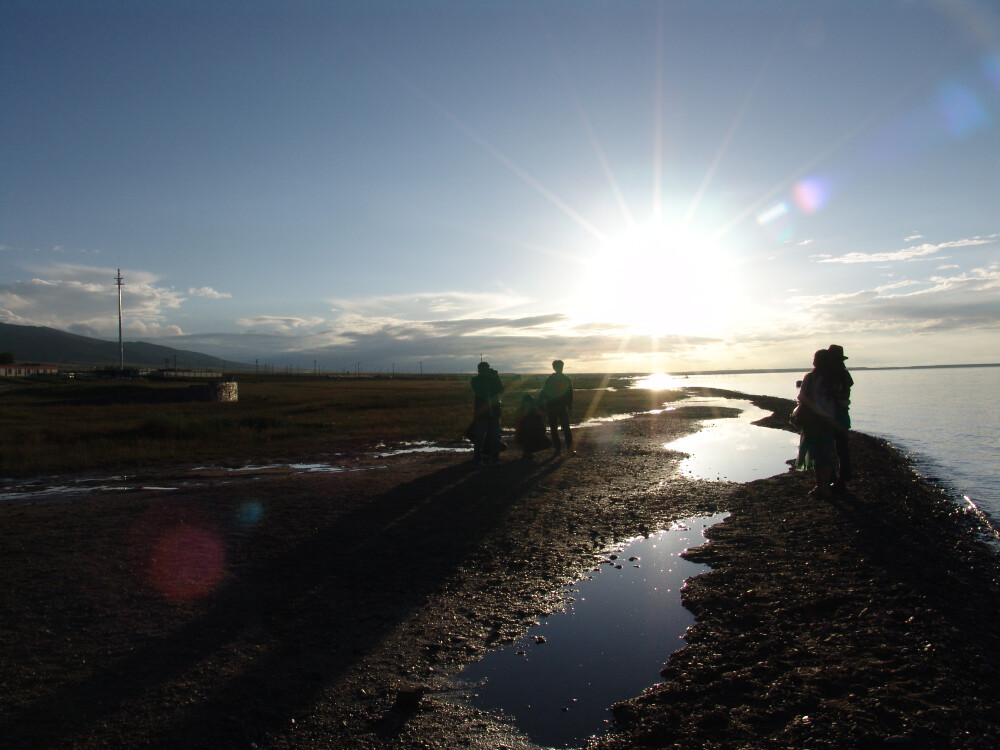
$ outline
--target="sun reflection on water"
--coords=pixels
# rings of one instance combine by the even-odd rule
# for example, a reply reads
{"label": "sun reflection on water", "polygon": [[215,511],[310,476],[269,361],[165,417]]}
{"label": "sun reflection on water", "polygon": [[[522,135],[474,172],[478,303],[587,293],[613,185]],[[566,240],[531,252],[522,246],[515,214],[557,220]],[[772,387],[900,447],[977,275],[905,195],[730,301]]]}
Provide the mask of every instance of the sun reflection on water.
{"label": "sun reflection on water", "polygon": [[688,384],[686,376],[678,376],[660,372],[662,373],[653,373],[638,379],[633,383],[632,388],[654,390],[675,390],[684,387]]}

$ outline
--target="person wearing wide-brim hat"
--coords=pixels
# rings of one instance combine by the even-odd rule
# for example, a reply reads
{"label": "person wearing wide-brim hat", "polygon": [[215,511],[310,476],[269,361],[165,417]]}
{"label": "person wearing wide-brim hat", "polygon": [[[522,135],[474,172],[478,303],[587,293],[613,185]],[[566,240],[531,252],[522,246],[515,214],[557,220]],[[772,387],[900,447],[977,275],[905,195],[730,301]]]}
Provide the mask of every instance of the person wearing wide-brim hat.
{"label": "person wearing wide-brim hat", "polygon": [[834,344],[828,347],[832,370],[835,376],[833,385],[834,389],[835,419],[838,425],[842,428],[835,433],[835,448],[839,463],[839,472],[834,475],[832,485],[834,490],[841,491],[846,490],[846,484],[852,480],[852,464],[850,454],[848,435],[851,425],[849,410],[851,389],[855,383],[844,363],[848,359],[842,346]]}

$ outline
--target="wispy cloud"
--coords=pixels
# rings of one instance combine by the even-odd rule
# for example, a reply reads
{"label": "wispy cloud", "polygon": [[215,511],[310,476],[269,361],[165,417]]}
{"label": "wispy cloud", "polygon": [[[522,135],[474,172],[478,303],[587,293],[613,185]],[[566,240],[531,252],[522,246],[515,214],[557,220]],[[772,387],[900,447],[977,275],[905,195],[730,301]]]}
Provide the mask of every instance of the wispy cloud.
{"label": "wispy cloud", "polygon": [[342,298],[329,301],[333,312],[341,316],[358,315],[368,317],[402,318],[411,320],[420,319],[460,318],[484,316],[515,309],[529,302],[528,298],[513,292],[483,293],[448,292],[424,292],[404,295],[375,296],[362,298]]}
{"label": "wispy cloud", "polygon": [[922,285],[922,282],[916,280],[908,279],[878,286],[878,287],[874,290],[880,294],[885,294],[886,292],[898,289]]}
{"label": "wispy cloud", "polygon": [[289,316],[258,315],[251,318],[240,318],[235,321],[238,326],[251,329],[255,332],[285,332],[314,327],[325,323],[323,318],[304,318]]}
{"label": "wispy cloud", "polygon": [[991,235],[987,237],[976,237],[937,244],[926,243],[894,251],[874,253],[853,252],[840,256],[812,256],[818,263],[840,263],[844,264],[865,263],[879,263],[899,261],[912,261],[934,256],[944,250],[958,248],[990,244],[995,243],[998,235]]}
{"label": "wispy cloud", "polygon": [[230,298],[233,296],[229,293],[220,292],[210,287],[192,288],[194,287],[188,289],[188,295],[192,297],[198,297],[216,299]]}

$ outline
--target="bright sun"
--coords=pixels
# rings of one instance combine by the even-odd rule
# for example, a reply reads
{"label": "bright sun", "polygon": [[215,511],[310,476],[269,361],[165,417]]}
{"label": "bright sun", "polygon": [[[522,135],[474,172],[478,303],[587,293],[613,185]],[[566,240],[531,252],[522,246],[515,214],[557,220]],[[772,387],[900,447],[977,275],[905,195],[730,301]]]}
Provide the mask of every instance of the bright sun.
{"label": "bright sun", "polygon": [[731,266],[724,254],[704,236],[684,226],[655,222],[636,227],[604,244],[594,255],[589,265],[579,300],[581,316],[593,322],[626,324],[634,333],[696,335],[706,335],[732,319],[735,286]]}

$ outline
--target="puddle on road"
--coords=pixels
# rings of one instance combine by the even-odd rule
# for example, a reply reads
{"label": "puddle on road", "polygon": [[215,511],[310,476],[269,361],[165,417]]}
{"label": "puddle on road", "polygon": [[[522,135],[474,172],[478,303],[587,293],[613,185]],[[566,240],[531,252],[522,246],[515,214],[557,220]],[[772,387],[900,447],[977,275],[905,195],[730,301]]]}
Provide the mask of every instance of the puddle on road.
{"label": "puddle on road", "polygon": [[310,473],[340,473],[354,471],[363,471],[388,468],[386,464],[358,466],[347,466],[315,463],[311,464],[298,463],[290,464],[251,465],[240,467],[213,467],[203,466],[192,469],[186,478],[159,485],[145,484],[136,476],[104,476],[82,477],[62,482],[58,476],[23,482],[11,481],[0,483],[0,502],[11,501],[24,501],[28,504],[53,504],[68,503],[95,493],[120,493],[144,491],[155,491],[168,492],[190,487],[199,487],[211,484],[223,484],[237,480],[253,480],[263,476]]}
{"label": "puddle on road", "polygon": [[[191,469],[186,478],[159,486],[137,483],[137,476],[85,476],[67,480],[54,476],[25,481],[0,481],[0,501],[59,502],[69,502],[92,493],[105,492],[167,491],[188,487],[235,480],[249,480],[265,475],[335,473],[384,469],[389,465],[382,463],[358,466],[353,463],[292,463],[253,464],[236,467],[214,466],[198,466]],[[440,444],[423,441],[403,444],[395,448],[379,446],[368,456],[380,459],[410,453],[419,453],[465,451],[471,452],[470,445]]]}
{"label": "puddle on road", "polygon": [[428,441],[404,442],[394,449],[383,445],[377,446],[375,455],[379,457],[389,457],[406,454],[423,453],[458,452],[472,454],[472,443],[467,441],[458,443],[451,442],[447,443]]}
{"label": "puddle on road", "polygon": [[542,621],[512,646],[489,653],[483,660],[471,665],[458,677],[462,684],[472,685],[471,700],[475,706],[511,718],[519,729],[541,746],[574,747],[608,728],[612,719],[610,705],[635,696],[661,680],[660,671],[671,653],[683,645],[682,637],[695,619],[680,603],[680,591],[685,579],[707,571],[709,567],[680,558],[681,551],[704,543],[704,530],[728,517],[727,513],[678,520],[670,529],[629,541],[622,549],[608,555],[592,576],[564,589],[567,607]]}
{"label": "puddle on road", "polygon": [[760,409],[748,401],[718,398],[692,398],[681,402],[680,408],[693,407],[734,407],[742,410],[738,417],[706,420],[700,431],[664,445],[665,449],[690,454],[680,464],[681,474],[692,478],[716,481],[746,482],[785,473],[789,470],[788,461],[797,455],[798,435],[787,431],[757,426],[751,423],[769,416],[771,412]]}
{"label": "puddle on road", "polygon": [[51,503],[55,504],[71,502],[77,498],[97,492],[167,491],[177,490],[180,486],[168,486],[128,484],[126,478],[110,476],[75,479],[63,484],[44,482],[30,482],[19,484],[7,484],[7,490],[0,492],[0,502],[8,501],[25,500],[34,503]]}

